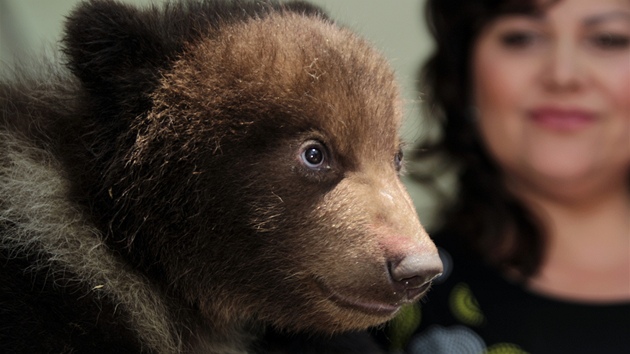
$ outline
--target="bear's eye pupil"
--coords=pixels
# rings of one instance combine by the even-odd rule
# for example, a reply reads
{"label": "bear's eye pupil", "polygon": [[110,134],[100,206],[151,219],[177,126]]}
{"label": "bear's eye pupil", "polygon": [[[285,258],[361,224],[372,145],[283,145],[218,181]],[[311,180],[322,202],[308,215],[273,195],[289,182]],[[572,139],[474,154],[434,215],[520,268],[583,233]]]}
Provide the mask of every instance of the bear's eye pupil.
{"label": "bear's eye pupil", "polygon": [[395,154],[394,161],[395,168],[398,172],[399,171],[402,169],[403,151],[401,150],[400,149],[396,155]]}
{"label": "bear's eye pupil", "polygon": [[330,169],[329,163],[330,163],[329,159],[328,150],[323,143],[317,140],[308,140],[301,145],[299,152],[299,159],[301,164],[305,167],[309,169],[314,171],[321,172]]}
{"label": "bear's eye pupil", "polygon": [[317,148],[313,147],[311,147],[305,150],[304,156],[305,160],[310,164],[316,166],[322,163],[323,159],[323,154],[321,150]]}

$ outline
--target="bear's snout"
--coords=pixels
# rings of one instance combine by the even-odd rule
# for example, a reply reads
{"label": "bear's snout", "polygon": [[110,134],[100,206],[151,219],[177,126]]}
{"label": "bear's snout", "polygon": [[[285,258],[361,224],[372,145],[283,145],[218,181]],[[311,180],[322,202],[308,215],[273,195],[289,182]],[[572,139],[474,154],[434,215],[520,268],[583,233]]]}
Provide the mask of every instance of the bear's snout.
{"label": "bear's snout", "polygon": [[407,300],[411,301],[421,296],[425,291],[429,289],[432,280],[439,276],[442,272],[442,263],[438,255],[434,253],[418,252],[411,252],[398,259],[387,261],[387,268],[389,272],[390,280],[395,291],[406,295]]}

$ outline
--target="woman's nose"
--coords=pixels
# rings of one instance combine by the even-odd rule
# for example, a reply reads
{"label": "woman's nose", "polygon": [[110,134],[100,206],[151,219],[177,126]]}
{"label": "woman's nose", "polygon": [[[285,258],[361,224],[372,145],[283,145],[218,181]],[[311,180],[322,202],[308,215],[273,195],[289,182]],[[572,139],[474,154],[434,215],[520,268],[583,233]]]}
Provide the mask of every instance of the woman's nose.
{"label": "woman's nose", "polygon": [[552,91],[575,91],[582,87],[587,74],[582,61],[583,60],[576,45],[569,41],[559,40],[549,50],[545,63],[545,69],[542,74],[542,78],[547,88]]}

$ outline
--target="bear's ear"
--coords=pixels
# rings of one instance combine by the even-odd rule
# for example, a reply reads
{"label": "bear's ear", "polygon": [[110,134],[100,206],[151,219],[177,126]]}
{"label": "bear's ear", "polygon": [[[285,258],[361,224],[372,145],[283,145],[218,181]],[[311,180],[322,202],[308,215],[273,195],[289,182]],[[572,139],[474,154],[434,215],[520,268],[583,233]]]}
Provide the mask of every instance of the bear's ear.
{"label": "bear's ear", "polygon": [[118,98],[145,92],[158,83],[159,75],[159,68],[165,64],[167,54],[160,36],[160,29],[156,27],[157,11],[142,11],[114,1],[104,0],[94,0],[83,4],[76,8],[67,19],[63,43],[69,69],[78,77],[90,95],[99,97],[115,104]]}
{"label": "bear's ear", "polygon": [[157,74],[156,69],[168,66],[169,60],[182,51],[185,43],[204,35],[221,22],[237,21],[247,17],[256,18],[275,9],[301,13],[307,15],[326,17],[320,8],[301,1],[284,3],[250,2],[237,1],[229,2],[211,1],[167,3],[164,9],[153,6],[148,8],[140,9],[111,0],[92,0],[79,5],[67,19],[63,44],[69,67],[89,90],[115,88],[121,83],[136,83],[142,78],[134,75],[152,73]]}
{"label": "bear's ear", "polygon": [[162,70],[167,69],[184,49],[185,45],[216,30],[220,24],[263,16],[270,11],[282,10],[326,17],[319,8],[303,2],[278,3],[261,1],[185,1],[168,3],[161,9],[155,6],[140,9],[112,0],[89,0],[78,6],[67,19],[63,41],[64,52],[68,59],[67,65],[74,75],[78,77],[91,100],[90,104],[102,114],[126,112],[137,113],[145,111],[150,103],[149,95],[159,83]]}

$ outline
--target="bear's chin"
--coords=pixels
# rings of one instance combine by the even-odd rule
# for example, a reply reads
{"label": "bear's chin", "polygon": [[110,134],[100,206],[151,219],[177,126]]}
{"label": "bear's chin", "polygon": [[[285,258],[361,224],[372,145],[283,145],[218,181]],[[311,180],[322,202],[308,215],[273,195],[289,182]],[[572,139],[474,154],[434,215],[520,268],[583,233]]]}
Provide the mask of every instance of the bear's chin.
{"label": "bear's chin", "polygon": [[[398,313],[401,307],[416,300],[403,300],[393,303],[375,299],[355,293],[344,293],[317,284],[317,292],[311,292],[300,301],[294,301],[300,296],[295,296],[291,303],[280,301],[261,306],[261,308],[274,309],[270,313],[264,314],[260,317],[263,321],[277,328],[283,328],[293,332],[312,332],[326,334],[331,334],[352,331],[363,330],[367,328],[381,325],[390,320]],[[424,294],[425,290],[416,297],[420,297]],[[296,302],[301,305],[295,306]],[[283,310],[278,312],[279,307]]]}

